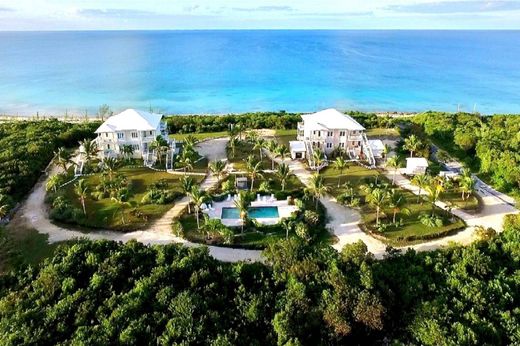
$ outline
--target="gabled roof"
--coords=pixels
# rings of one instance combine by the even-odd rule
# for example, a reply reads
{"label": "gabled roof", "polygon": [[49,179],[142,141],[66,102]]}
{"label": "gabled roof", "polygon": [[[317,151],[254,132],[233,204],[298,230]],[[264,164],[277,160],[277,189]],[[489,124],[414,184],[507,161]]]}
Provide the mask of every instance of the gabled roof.
{"label": "gabled roof", "polygon": [[336,129],[357,130],[361,131],[366,129],[354,119],[350,116],[331,108],[311,114],[305,114],[301,116],[306,125],[311,123],[311,126],[316,128],[325,130],[329,129],[331,130]]}
{"label": "gabled roof", "polygon": [[145,131],[150,130],[154,130],[158,128],[163,115],[159,114],[146,112],[133,109],[128,109],[120,113],[112,116],[107,119],[95,132],[96,133],[113,132],[129,130]]}

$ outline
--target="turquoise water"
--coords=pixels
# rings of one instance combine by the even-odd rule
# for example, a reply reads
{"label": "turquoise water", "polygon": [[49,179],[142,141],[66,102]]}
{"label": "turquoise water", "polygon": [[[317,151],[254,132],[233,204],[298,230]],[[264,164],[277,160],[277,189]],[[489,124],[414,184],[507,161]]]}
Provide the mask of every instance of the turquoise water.
{"label": "turquoise water", "polygon": [[[265,207],[252,207],[248,208],[248,216],[253,219],[264,218],[279,218],[278,207],[267,206]],[[240,219],[240,214],[237,208],[222,208],[222,212],[221,217],[223,219]]]}
{"label": "turquoise water", "polygon": [[34,114],[37,110],[42,114],[85,113],[95,113],[101,104],[107,103],[116,111],[131,107],[173,113],[220,113],[271,110],[312,111],[330,107],[376,111],[423,111],[428,109],[478,111],[482,113],[520,113],[520,31],[294,31],[135,31],[113,32],[0,32],[0,113]]}

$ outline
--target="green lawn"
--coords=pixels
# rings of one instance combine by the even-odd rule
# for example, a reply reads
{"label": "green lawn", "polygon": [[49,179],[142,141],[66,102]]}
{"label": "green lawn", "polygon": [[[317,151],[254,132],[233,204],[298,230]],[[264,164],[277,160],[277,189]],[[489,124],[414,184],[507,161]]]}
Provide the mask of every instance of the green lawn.
{"label": "green lawn", "polygon": [[278,142],[279,143],[285,145],[288,149],[289,147],[289,141],[296,141],[297,131],[296,129],[289,129],[287,130],[276,130],[275,133],[275,137]]}
{"label": "green lawn", "polygon": [[399,137],[399,135],[400,135],[398,130],[394,128],[374,128],[372,129],[368,129],[366,133],[368,137]]}
{"label": "green lawn", "polygon": [[[428,227],[422,224],[417,217],[423,213],[427,213],[431,211],[431,207],[426,201],[418,202],[417,196],[408,190],[400,189],[407,201],[406,208],[410,209],[410,215],[397,214],[397,219],[403,219],[403,226],[396,228],[392,226],[382,234],[390,245],[400,246],[418,242],[417,240],[410,241],[404,240],[408,237],[425,237],[432,236],[441,232],[464,227],[464,223],[457,219],[441,227]],[[341,176],[341,185],[338,189],[337,182],[338,184],[339,171],[331,167],[322,170],[326,185],[330,187],[330,194],[336,197],[344,193],[349,193],[350,191],[342,185],[346,182],[350,182],[354,190],[354,194],[364,200],[365,194],[360,187],[365,183],[365,179],[370,178],[374,179],[377,176],[380,181],[390,182],[387,178],[376,170],[371,170],[354,164],[350,164],[348,169],[345,170]],[[375,220],[376,218],[375,209],[367,204],[362,204],[360,209],[364,225],[371,230],[375,231]],[[391,223],[393,214],[391,208],[385,208],[381,214],[381,222],[386,223]],[[436,214],[443,216],[447,214],[439,208],[435,207]]]}
{"label": "green lawn", "polygon": [[[243,141],[237,145],[235,149],[235,154],[233,158],[231,151],[228,147],[227,157],[228,155],[228,162],[233,164],[234,169],[240,171],[245,171],[247,166],[246,161],[249,155],[253,155],[258,161],[260,158],[259,150],[253,150],[253,144]],[[262,169],[271,169],[272,165],[271,160],[265,155],[263,155],[262,162]]]}
{"label": "green lawn", "polygon": [[198,133],[176,134],[170,134],[170,138],[180,141],[181,141],[188,136],[193,136],[197,141],[208,139],[224,137],[227,137],[228,135],[227,131],[223,131],[219,132],[212,132]]}
{"label": "green lawn", "polygon": [[[125,219],[125,224],[122,223],[122,214],[117,203],[108,198],[102,199],[98,201],[91,198],[86,201],[87,217],[82,220],[82,226],[97,228],[101,228],[128,231],[142,228],[161,216],[174,205],[173,203],[161,205],[155,204],[141,205],[141,201],[146,192],[148,187],[154,182],[163,179],[168,182],[168,189],[181,193],[180,180],[182,176],[169,174],[165,172],[159,172],[151,170],[147,168],[134,168],[124,167],[117,171],[126,176],[131,184],[131,196],[129,200],[133,207],[127,207],[124,213]],[[65,188],[65,195],[73,204],[77,209],[82,207],[75,193],[73,183]],[[100,182],[100,174],[85,177],[91,192],[95,190],[95,186]],[[135,207],[147,217],[137,217],[130,212]],[[195,176],[191,176],[196,182],[200,182],[203,177]]]}

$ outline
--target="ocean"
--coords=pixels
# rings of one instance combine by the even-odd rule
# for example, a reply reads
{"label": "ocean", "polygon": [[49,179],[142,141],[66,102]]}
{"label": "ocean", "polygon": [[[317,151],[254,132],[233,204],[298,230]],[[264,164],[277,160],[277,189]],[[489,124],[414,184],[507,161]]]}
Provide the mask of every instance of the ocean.
{"label": "ocean", "polygon": [[167,113],[219,113],[280,110],[306,112],[332,107],[345,110],[418,112],[428,110],[480,112],[484,114],[501,113],[520,113],[520,31],[294,31],[105,31],[83,32],[0,32],[0,113],[15,115],[81,113],[95,114],[100,105],[108,103],[115,112],[127,108],[136,108]]}

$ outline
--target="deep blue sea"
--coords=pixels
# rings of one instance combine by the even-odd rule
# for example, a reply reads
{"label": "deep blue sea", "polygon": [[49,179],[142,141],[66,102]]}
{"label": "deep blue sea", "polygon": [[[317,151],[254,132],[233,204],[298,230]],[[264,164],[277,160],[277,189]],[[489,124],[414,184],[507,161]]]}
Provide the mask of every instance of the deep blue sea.
{"label": "deep blue sea", "polygon": [[483,113],[520,113],[520,31],[141,31],[103,32],[86,32],[0,33],[0,113],[21,114],[61,114],[87,111],[93,115],[101,104],[108,104],[116,111],[126,108],[139,108],[172,113],[218,113],[273,110],[312,111],[330,107],[375,111],[474,110]]}

